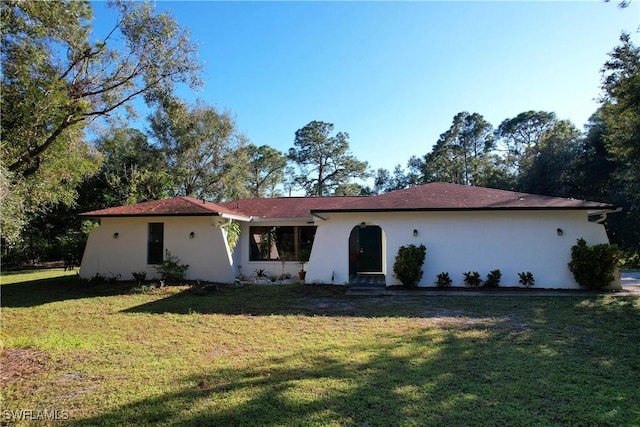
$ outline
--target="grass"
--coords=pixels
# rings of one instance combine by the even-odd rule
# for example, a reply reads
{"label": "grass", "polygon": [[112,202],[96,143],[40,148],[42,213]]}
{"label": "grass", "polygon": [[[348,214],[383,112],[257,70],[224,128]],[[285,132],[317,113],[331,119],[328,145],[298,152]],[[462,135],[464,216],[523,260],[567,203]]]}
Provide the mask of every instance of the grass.
{"label": "grass", "polygon": [[[226,287],[215,289],[167,287],[143,293],[131,293],[132,283],[86,285],[71,276],[54,277],[60,272],[2,275],[2,415],[5,421],[20,410],[55,411],[66,425],[155,425],[178,426],[219,425],[379,426],[502,425],[576,425],[623,426],[640,425],[640,299],[632,297],[585,295],[554,297],[423,296],[347,297],[340,289],[299,285]],[[16,424],[43,423],[26,418]]]}

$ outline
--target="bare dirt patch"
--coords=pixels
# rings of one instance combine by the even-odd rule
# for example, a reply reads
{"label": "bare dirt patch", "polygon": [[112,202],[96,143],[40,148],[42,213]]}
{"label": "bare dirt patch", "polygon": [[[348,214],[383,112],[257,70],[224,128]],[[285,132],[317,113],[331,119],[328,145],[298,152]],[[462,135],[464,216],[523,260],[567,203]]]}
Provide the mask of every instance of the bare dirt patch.
{"label": "bare dirt patch", "polygon": [[12,384],[22,380],[29,379],[49,370],[50,356],[45,352],[29,348],[5,348],[0,355],[0,385],[4,386]]}
{"label": "bare dirt patch", "polygon": [[64,386],[65,393],[59,394],[58,399],[63,400],[69,400],[77,398],[84,394],[97,392],[99,389],[100,383],[104,378],[101,376],[92,377],[82,372],[67,372],[57,379],[58,383]]}

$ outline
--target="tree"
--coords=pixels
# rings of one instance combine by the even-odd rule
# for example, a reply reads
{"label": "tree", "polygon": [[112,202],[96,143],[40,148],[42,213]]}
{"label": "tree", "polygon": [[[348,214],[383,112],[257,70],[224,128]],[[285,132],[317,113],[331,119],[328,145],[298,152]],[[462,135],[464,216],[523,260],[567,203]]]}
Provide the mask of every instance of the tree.
{"label": "tree", "polygon": [[349,151],[348,134],[340,131],[334,136],[329,136],[334,129],[334,124],[318,121],[313,121],[295,132],[294,147],[289,149],[288,158],[297,164],[300,172],[295,178],[297,183],[306,190],[307,195],[325,196],[332,193],[341,185],[349,184],[350,180],[356,178],[366,179],[369,175],[367,171],[368,164],[357,160]]}
{"label": "tree", "polygon": [[374,186],[370,194],[380,194],[407,188],[409,185],[408,177],[401,165],[397,163],[392,173],[383,168],[377,169],[374,174]]}
{"label": "tree", "polygon": [[200,68],[194,45],[190,43],[187,33],[167,14],[156,14],[152,6],[146,3],[114,1],[112,5],[120,15],[117,24],[102,40],[91,41],[92,10],[89,3],[72,1],[38,2],[8,0],[1,2],[2,82],[1,124],[2,142],[2,173],[6,177],[2,207],[21,206],[20,211],[32,212],[59,203],[72,204],[76,198],[75,188],[82,179],[96,171],[98,164],[95,154],[83,139],[85,128],[94,121],[115,114],[123,107],[131,107],[133,100],[141,97],[151,106],[173,91],[174,84],[185,83],[196,87]]}
{"label": "tree", "polygon": [[[26,225],[35,217],[43,214],[58,204],[73,205],[77,197],[77,188],[84,178],[91,176],[98,170],[100,161],[98,153],[82,141],[79,135],[69,132],[65,143],[49,151],[43,158],[44,164],[37,173],[25,178],[14,172],[8,171],[3,163],[4,157],[0,162],[0,172],[2,176],[0,194],[0,226],[3,250],[17,244],[22,240],[22,233]],[[9,143],[2,140],[3,152],[5,147]]]}
{"label": "tree", "polygon": [[485,120],[483,116],[477,113],[471,114],[464,112],[459,114],[462,124],[459,137],[459,145],[464,157],[464,168],[465,184],[470,185],[482,185],[488,169],[491,167],[489,154],[495,147],[492,125]]}
{"label": "tree", "polygon": [[291,198],[293,191],[298,189],[296,170],[293,166],[286,166],[284,172],[284,176],[282,180],[282,184],[286,195]]}
{"label": "tree", "polygon": [[336,186],[332,194],[332,195],[337,196],[355,196],[368,195],[368,188],[362,186],[362,185],[355,183],[349,183],[345,184],[340,184]]}
{"label": "tree", "polygon": [[431,182],[438,181],[459,184],[464,184],[464,162],[460,147],[457,143],[460,131],[460,124],[457,115],[450,129],[440,135],[439,139],[433,147],[431,152],[426,154],[424,158],[424,162],[425,182]]}
{"label": "tree", "polygon": [[518,176],[518,189],[525,192],[563,197],[574,197],[578,195],[573,184],[574,177],[573,173],[574,165],[577,160],[580,147],[581,134],[571,122],[563,120],[555,123],[552,128],[546,131],[537,145],[535,155],[530,166]]}
{"label": "tree", "polygon": [[279,151],[269,146],[265,145],[258,147],[251,143],[247,147],[247,153],[250,171],[247,185],[253,197],[265,197],[267,194],[272,195],[276,193],[276,187],[282,182],[284,169],[287,163],[286,157]]}
{"label": "tree", "polygon": [[88,195],[94,201],[102,200],[101,205],[89,209],[94,209],[166,198],[170,195],[174,187],[173,177],[164,169],[164,154],[158,147],[150,144],[146,135],[137,129],[127,128],[114,128],[99,137],[95,144],[96,148],[100,151],[103,157],[102,167],[95,176],[87,180],[80,195],[80,199],[86,199]]}
{"label": "tree", "polygon": [[[620,0],[618,3],[618,7],[623,8],[624,8],[628,7],[631,2],[631,0]],[[605,2],[610,2],[610,0],[605,0]]]}
{"label": "tree", "polygon": [[615,163],[609,157],[604,141],[604,135],[606,128],[601,116],[601,111],[599,108],[590,118],[586,126],[586,133],[580,141],[579,149],[574,163],[574,167],[569,172],[572,177],[571,182],[576,194],[574,197],[587,200],[606,201],[610,200],[609,188],[611,187],[611,177],[615,167]]}
{"label": "tree", "polygon": [[516,117],[504,120],[495,131],[495,135],[498,140],[499,145],[504,154],[504,160],[507,167],[515,176],[519,175],[523,170],[530,166],[535,156],[537,146],[540,142],[545,132],[552,128],[557,119],[555,113],[540,111],[530,111],[521,113]]}
{"label": "tree", "polygon": [[640,211],[640,47],[634,46],[628,34],[623,33],[620,38],[622,44],[618,46],[609,54],[610,58],[602,68],[603,80],[602,119],[606,127],[604,139],[610,157],[617,165],[613,178]]}
{"label": "tree", "polygon": [[179,100],[175,99],[166,102],[149,117],[151,135],[156,139],[164,154],[168,173],[174,178],[177,194],[217,201],[240,198],[249,196],[245,185],[248,177],[246,150],[246,138],[237,131],[235,123],[229,112],[220,113],[213,107],[200,102],[190,106]]}
{"label": "tree", "polygon": [[605,128],[602,136],[609,158],[614,164],[609,191],[610,200],[623,208],[623,212],[615,216],[609,221],[612,231],[612,240],[616,242],[628,253],[640,253],[640,48],[632,43],[629,35],[624,33],[620,37],[621,44],[609,54],[609,59],[602,68],[602,84],[603,94],[600,113]]}
{"label": "tree", "polygon": [[390,172],[386,169],[382,168],[378,168],[373,175],[373,188],[369,189],[369,193],[372,195],[376,195],[380,194],[385,193],[390,184],[391,178]]}
{"label": "tree", "polygon": [[407,172],[405,175],[405,181],[406,187],[410,187],[423,184],[427,182],[426,179],[425,165],[424,160],[414,155],[407,161]]}
{"label": "tree", "polygon": [[425,182],[441,181],[469,185],[482,185],[487,174],[492,166],[490,162],[490,154],[494,146],[494,141],[492,127],[479,113],[460,112],[454,117],[451,127],[441,135],[430,153],[425,156],[424,165],[424,178]]}

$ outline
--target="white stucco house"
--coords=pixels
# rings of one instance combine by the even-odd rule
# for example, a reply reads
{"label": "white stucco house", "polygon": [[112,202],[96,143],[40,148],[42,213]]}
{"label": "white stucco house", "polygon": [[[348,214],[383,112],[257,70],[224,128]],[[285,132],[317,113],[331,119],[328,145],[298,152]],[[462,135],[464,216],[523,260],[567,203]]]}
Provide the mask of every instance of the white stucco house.
{"label": "white stucco house", "polygon": [[[463,286],[463,272],[478,271],[484,278],[490,270],[501,269],[503,286],[518,286],[518,272],[531,271],[535,278],[537,288],[579,288],[568,268],[571,247],[581,237],[591,245],[609,242],[602,220],[617,209],[610,204],[443,183],[432,183],[376,196],[263,198],[252,198],[220,203],[211,203],[187,197],[179,197],[105,209],[81,214],[85,217],[99,218],[100,224],[89,236],[80,270],[81,277],[120,275],[123,280],[132,279],[132,273],[145,271],[150,278],[157,276],[154,268],[167,249],[189,267],[186,278],[231,284],[239,274],[250,275],[259,270],[276,277],[286,271],[295,277],[300,269],[299,259],[309,259],[305,266],[307,283],[349,284],[368,276],[376,276],[388,286],[401,284],[393,275],[393,266],[399,247],[410,244],[426,245],[427,253],[419,286],[434,286],[437,274],[448,271],[454,286]],[[241,229],[240,239],[232,253],[227,245],[226,228],[232,220],[239,222]]]}

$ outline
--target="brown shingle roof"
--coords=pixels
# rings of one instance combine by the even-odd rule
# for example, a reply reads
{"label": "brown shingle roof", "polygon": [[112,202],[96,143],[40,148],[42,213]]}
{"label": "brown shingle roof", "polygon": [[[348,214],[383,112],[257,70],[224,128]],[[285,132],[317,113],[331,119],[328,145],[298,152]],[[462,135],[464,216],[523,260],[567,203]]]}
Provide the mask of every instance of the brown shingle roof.
{"label": "brown shingle roof", "polygon": [[309,218],[311,213],[332,212],[406,211],[451,210],[488,210],[505,209],[512,210],[557,209],[612,210],[616,207],[610,204],[571,199],[545,196],[486,188],[444,183],[430,183],[423,185],[375,196],[302,197],[274,198],[251,198],[219,203],[204,202],[190,197],[178,197],[157,201],[144,202],[133,205],[116,207],[84,213],[83,216],[97,217],[118,216],[180,216],[231,215],[247,220],[251,217],[265,219],[294,219]]}
{"label": "brown shingle roof", "polygon": [[220,203],[220,205],[243,215],[252,217],[265,219],[272,218],[306,218],[311,217],[310,211],[318,209],[324,209],[339,206],[343,203],[359,200],[367,197],[357,196],[333,196],[329,197],[292,197],[270,198],[252,198]]}
{"label": "brown shingle roof", "polygon": [[366,197],[344,203],[336,207],[314,209],[314,212],[369,211],[408,211],[431,210],[451,210],[526,209],[615,209],[611,204],[564,198],[545,196],[479,187],[437,182],[370,197]]}
{"label": "brown shingle roof", "polygon": [[236,212],[218,204],[203,201],[190,197],[184,197],[184,196],[155,201],[142,202],[137,204],[121,206],[88,212],[80,215],[94,217],[121,216],[204,216],[226,214],[237,215]]}

